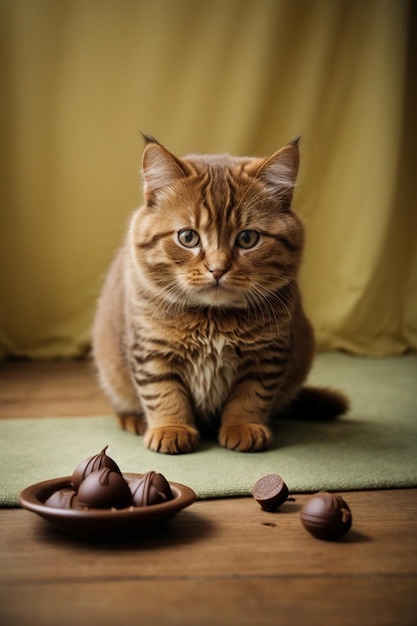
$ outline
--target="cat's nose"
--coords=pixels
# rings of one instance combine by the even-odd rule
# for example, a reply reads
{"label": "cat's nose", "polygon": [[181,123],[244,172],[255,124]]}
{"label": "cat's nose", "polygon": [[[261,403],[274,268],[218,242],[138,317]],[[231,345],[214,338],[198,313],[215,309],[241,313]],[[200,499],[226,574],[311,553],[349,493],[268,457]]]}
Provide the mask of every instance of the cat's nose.
{"label": "cat's nose", "polygon": [[222,276],[226,273],[225,270],[213,270],[215,271],[209,270],[216,281],[219,281]]}
{"label": "cat's nose", "polygon": [[217,251],[209,256],[211,257],[206,259],[205,266],[206,268],[217,282],[221,279],[223,275],[227,273],[227,272],[230,267],[230,261],[226,255],[220,251]]}

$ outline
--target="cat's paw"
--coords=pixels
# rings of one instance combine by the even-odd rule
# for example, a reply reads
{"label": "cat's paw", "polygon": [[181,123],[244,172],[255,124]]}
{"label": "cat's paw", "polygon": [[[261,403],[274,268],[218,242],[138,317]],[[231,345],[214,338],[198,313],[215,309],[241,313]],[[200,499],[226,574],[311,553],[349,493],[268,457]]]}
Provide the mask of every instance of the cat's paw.
{"label": "cat's paw", "polygon": [[132,413],[118,413],[117,416],[120,427],[124,430],[133,434],[138,435],[142,435],[146,432],[147,426],[146,419],[143,415]]}
{"label": "cat's paw", "polygon": [[199,441],[199,436],[197,431],[193,428],[183,425],[173,425],[164,427],[150,428],[146,431],[144,438],[144,445],[153,451],[168,454],[180,454],[192,452],[197,449]]}
{"label": "cat's paw", "polygon": [[270,447],[272,440],[272,435],[270,429],[264,425],[253,423],[242,423],[233,425],[221,426],[219,433],[219,441],[221,445],[229,449],[242,452],[256,452],[265,450]]}

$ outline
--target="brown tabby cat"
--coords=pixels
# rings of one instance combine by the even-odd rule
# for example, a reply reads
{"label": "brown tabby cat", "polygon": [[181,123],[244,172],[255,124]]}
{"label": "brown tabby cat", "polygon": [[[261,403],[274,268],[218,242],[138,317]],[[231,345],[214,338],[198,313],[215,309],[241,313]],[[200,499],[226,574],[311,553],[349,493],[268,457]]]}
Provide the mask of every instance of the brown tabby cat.
{"label": "brown tabby cat", "polygon": [[311,418],[317,413],[320,418],[329,419],[346,410],[347,400],[335,391],[300,388],[311,366],[314,352],[313,331],[303,311],[297,280],[304,239],[302,223],[290,208],[299,162],[298,140],[290,143],[267,159],[232,157],[228,155],[192,155],[179,159],[150,137],[146,137],[143,164],[145,204],[134,213],[124,242],[111,267],[99,302],[93,333],[93,351],[102,387],[108,395],[124,429],[144,436],[144,445],[155,451],[173,454],[191,452],[197,448],[200,430],[206,425],[216,425],[221,446],[240,451],[261,451],[269,447],[272,439],[268,421],[277,413],[290,409]]}

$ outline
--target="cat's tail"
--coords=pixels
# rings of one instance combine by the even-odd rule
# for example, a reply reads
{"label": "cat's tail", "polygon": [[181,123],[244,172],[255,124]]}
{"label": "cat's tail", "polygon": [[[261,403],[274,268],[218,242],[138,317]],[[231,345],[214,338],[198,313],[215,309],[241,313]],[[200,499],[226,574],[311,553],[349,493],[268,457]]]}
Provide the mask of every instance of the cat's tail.
{"label": "cat's tail", "polygon": [[305,421],[330,421],[347,412],[351,406],[349,400],[342,392],[330,388],[312,387],[307,386],[301,388],[297,395],[289,404],[286,408],[285,413],[289,418]]}

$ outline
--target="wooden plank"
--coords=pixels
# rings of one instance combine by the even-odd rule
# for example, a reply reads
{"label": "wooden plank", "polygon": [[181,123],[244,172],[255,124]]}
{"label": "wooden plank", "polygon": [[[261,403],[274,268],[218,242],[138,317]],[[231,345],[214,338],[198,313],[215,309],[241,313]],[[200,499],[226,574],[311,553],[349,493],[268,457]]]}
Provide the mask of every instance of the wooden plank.
{"label": "wooden plank", "polygon": [[86,359],[82,361],[42,362],[19,361],[11,362],[0,362],[0,418],[29,417],[45,417],[102,415],[113,414],[112,408],[103,395],[97,383],[92,363]]}
{"label": "wooden plank", "polygon": [[386,575],[377,577],[361,576],[344,576],[328,579],[324,577],[293,577],[204,579],[132,580],[91,581],[80,583],[32,583],[0,590],[0,601],[4,624],[8,626],[27,624],[35,626],[90,626],[95,623],[104,626],[143,624],[147,626],[287,626],[415,626],[417,611],[416,593],[417,575],[400,581],[394,576]]}
{"label": "wooden plank", "polygon": [[199,501],[181,513],[157,534],[105,544],[78,540],[57,532],[31,512],[20,510],[2,510],[0,517],[0,552],[2,559],[0,582],[31,583],[42,581],[112,580],[128,576],[134,579],[162,577],[252,577],[372,575],[417,575],[417,544],[415,520],[417,490],[375,492],[367,499],[359,492],[344,494],[352,508],[354,520],[353,530],[340,542],[324,542],[311,537],[300,524],[299,509],[308,496],[300,495],[295,502],[282,506],[282,513],[264,513],[251,498]]}

